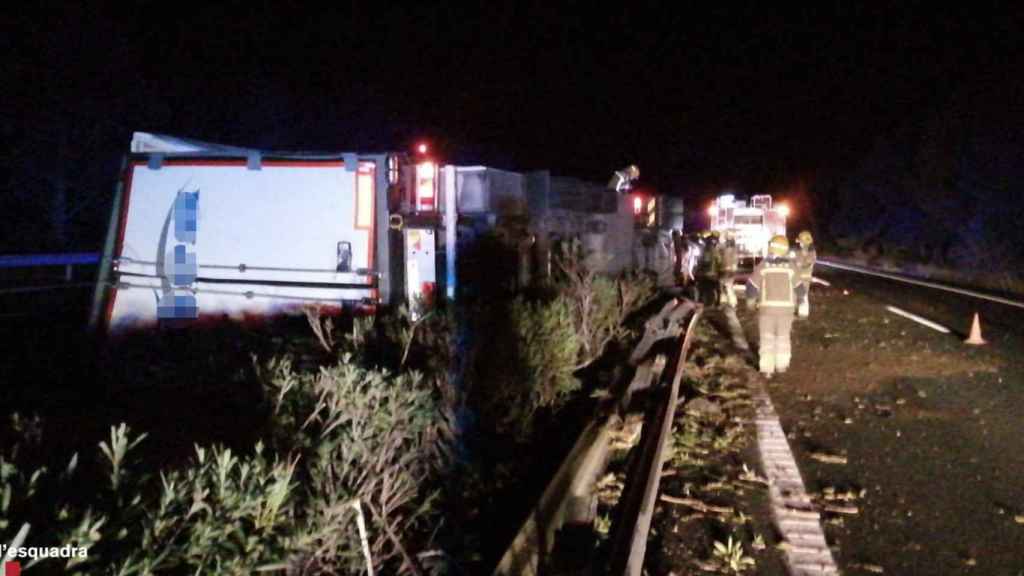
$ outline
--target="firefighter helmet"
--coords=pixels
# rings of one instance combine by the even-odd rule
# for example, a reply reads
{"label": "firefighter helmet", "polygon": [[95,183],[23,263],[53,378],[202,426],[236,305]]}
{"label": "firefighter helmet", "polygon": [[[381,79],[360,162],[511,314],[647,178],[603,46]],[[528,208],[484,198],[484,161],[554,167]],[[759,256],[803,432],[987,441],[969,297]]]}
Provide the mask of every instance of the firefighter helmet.
{"label": "firefighter helmet", "polygon": [[813,238],[810,232],[806,230],[801,231],[797,237],[797,243],[804,247],[813,243]]}
{"label": "firefighter helmet", "polygon": [[782,235],[776,235],[771,238],[768,247],[768,251],[770,255],[778,257],[785,256],[789,250],[789,243],[786,237]]}

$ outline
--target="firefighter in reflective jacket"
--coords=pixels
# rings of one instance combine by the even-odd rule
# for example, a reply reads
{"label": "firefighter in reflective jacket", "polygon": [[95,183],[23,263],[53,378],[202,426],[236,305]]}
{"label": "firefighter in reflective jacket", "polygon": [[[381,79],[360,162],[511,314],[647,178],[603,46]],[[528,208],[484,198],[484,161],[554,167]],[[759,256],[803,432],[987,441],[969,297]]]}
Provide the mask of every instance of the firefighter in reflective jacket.
{"label": "firefighter in reflective jacket", "polygon": [[769,240],[768,257],[755,267],[747,282],[747,308],[756,306],[758,311],[759,348],[759,370],[768,377],[777,372],[781,373],[786,371],[790,365],[791,353],[790,337],[796,303],[795,290],[797,271],[792,260],[788,257],[789,245],[785,236],[778,235]]}
{"label": "firefighter in reflective jacket", "polygon": [[797,309],[798,316],[803,317],[809,316],[809,293],[812,282],[813,268],[816,262],[816,251],[813,245],[813,237],[809,231],[803,230],[797,237],[798,248],[792,253],[798,276],[796,291],[798,304]]}
{"label": "firefighter in reflective jacket", "polygon": [[704,240],[695,271],[696,280],[695,284],[697,300],[708,305],[717,305],[719,293],[718,277],[721,261],[717,242],[719,235],[717,231],[703,233]]}
{"label": "firefighter in reflective jacket", "polygon": [[736,308],[737,302],[733,287],[738,268],[738,256],[735,244],[735,238],[732,231],[725,231],[722,242],[718,245],[718,276],[720,296],[718,300],[720,304]]}

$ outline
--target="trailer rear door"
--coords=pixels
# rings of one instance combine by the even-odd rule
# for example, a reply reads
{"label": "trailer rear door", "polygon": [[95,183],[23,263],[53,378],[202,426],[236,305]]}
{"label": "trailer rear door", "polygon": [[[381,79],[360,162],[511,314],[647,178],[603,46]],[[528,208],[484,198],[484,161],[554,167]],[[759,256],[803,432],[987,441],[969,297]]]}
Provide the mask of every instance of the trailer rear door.
{"label": "trailer rear door", "polygon": [[[194,295],[198,316],[269,315],[310,304],[335,305],[376,300],[377,292],[375,271],[376,165],[371,161],[348,167],[342,160],[265,160],[254,167],[245,159],[174,158],[155,164],[141,159],[130,164],[115,254],[115,267],[119,283],[107,312],[113,329],[157,322],[157,304],[169,289]],[[180,192],[197,193],[194,243],[183,242],[176,235],[175,201]],[[175,253],[189,252],[197,267],[194,282],[187,286],[174,285],[173,268]]]}

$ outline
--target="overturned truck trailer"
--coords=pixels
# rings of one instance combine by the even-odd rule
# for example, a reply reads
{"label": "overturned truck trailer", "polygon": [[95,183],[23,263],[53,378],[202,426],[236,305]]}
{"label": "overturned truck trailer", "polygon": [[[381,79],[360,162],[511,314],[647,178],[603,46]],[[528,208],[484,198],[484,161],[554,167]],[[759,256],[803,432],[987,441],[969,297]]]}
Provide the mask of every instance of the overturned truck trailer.
{"label": "overturned truck trailer", "polygon": [[[374,153],[272,153],[136,132],[115,202],[92,315],[93,322],[116,332],[184,319],[225,318],[237,319],[283,313],[309,305],[371,309],[406,291],[403,251],[408,240],[419,288],[432,292],[434,277],[436,206],[429,206],[417,226],[417,207],[402,201],[407,177],[436,199],[438,169],[430,162],[421,170],[405,170],[403,155]],[[402,220],[402,205],[407,209],[410,226],[394,231],[394,219]]]}
{"label": "overturned truck trailer", "polygon": [[[600,186],[568,178],[552,178],[548,172],[516,173],[483,166],[440,166],[428,157],[394,153],[294,153],[253,150],[147,133],[135,133],[114,203],[91,316],[92,325],[115,333],[184,321],[256,318],[294,312],[309,306],[338,310],[367,311],[400,302],[426,303],[435,298],[474,293],[476,287],[499,280],[520,288],[551,273],[551,250],[559,240],[579,239],[590,264],[601,273],[615,274],[627,269],[663,269],[668,236],[651,214],[632,211],[632,199]],[[481,249],[497,238],[505,247],[498,255]],[[653,196],[643,203],[653,211]]]}

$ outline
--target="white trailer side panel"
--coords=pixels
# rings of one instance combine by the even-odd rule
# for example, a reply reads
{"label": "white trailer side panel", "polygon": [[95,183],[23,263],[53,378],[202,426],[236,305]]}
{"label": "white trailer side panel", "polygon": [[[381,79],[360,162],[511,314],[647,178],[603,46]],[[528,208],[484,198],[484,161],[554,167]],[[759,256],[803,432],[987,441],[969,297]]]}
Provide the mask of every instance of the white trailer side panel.
{"label": "white trailer side panel", "polygon": [[[132,164],[117,258],[120,281],[129,284],[117,290],[110,318],[110,327],[156,321],[156,290],[169,284],[163,266],[176,245],[172,211],[178,191],[199,192],[195,245],[190,247],[198,266],[195,288],[199,314],[273,313],[297,303],[319,301],[340,305],[342,300],[356,301],[377,295],[369,272],[375,268],[373,238],[375,203],[373,163],[362,163],[359,172],[347,170],[341,161],[302,161],[266,162],[257,170],[248,169],[245,160],[174,159],[154,170],[141,161]],[[352,248],[348,271],[339,271],[339,246],[343,242]]]}

